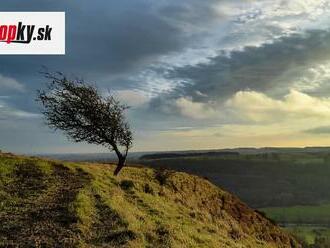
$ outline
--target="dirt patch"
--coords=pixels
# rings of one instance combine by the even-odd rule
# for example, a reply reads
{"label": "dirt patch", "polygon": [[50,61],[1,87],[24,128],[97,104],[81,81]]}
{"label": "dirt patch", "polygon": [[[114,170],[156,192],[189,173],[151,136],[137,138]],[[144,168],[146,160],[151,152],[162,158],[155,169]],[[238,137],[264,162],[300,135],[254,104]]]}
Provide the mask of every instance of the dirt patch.
{"label": "dirt patch", "polygon": [[149,245],[148,244],[147,248],[159,247],[157,248],[168,248],[172,247],[171,236],[170,231],[165,227],[160,224],[159,225],[154,232],[146,234],[146,240],[147,238]]}
{"label": "dirt patch", "polygon": [[7,207],[0,214],[0,247],[75,247],[79,241],[79,234],[76,227],[77,219],[74,213],[69,212],[69,205],[75,198],[78,192],[89,180],[88,176],[80,172],[74,173],[60,164],[53,164],[53,173],[49,175],[42,174],[36,165],[31,164],[28,166],[17,165],[14,174],[14,181],[10,184],[9,197],[11,197],[11,201],[7,203]]}
{"label": "dirt patch", "polygon": [[136,238],[136,234],[128,229],[128,223],[122,220],[122,218],[116,212],[103,202],[99,195],[95,194],[95,205],[97,212],[97,217],[91,228],[91,233],[90,231],[91,236],[88,243],[91,244],[101,246],[105,244],[109,247],[118,247],[122,246],[131,240]]}
{"label": "dirt patch", "polygon": [[12,196],[16,196],[20,198],[28,198],[33,196],[37,196],[46,188],[45,177],[40,168],[32,163],[26,162],[28,163],[19,164],[15,165],[14,171],[12,176],[13,180],[9,184],[5,185],[5,190],[8,194]]}

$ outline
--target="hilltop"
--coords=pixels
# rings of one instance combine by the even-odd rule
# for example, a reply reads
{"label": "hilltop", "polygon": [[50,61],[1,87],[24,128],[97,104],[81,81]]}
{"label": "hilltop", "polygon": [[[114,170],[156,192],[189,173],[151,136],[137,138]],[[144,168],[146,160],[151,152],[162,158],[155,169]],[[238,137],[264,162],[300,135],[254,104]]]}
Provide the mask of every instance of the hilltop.
{"label": "hilltop", "polygon": [[271,147],[255,148],[229,148],[225,149],[203,150],[187,151],[165,152],[156,152],[143,154],[138,158],[142,160],[147,159],[165,159],[174,158],[209,157],[221,157],[232,156],[260,154],[277,154],[281,153],[292,154],[300,154],[304,153],[311,154],[328,154],[330,151],[330,147],[306,147],[302,148],[296,147]]}
{"label": "hilltop", "polygon": [[16,156],[11,154],[0,154],[0,247],[151,247],[219,247],[223,248],[248,247],[301,247],[294,239],[266,218],[261,213],[250,208],[233,195],[215,186],[205,179],[185,173],[132,167],[125,168],[117,178],[112,175],[115,166],[103,164],[79,163],[62,162],[31,157]]}

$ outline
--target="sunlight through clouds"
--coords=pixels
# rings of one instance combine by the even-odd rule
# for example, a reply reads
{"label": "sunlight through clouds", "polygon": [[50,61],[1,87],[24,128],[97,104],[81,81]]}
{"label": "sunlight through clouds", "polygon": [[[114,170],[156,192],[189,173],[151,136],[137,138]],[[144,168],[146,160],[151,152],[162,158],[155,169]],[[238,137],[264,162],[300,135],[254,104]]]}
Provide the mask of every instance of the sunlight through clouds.
{"label": "sunlight through clouds", "polygon": [[273,99],[262,93],[251,91],[245,91],[237,92],[231,99],[226,102],[226,106],[233,109],[238,116],[257,122],[281,122],[292,118],[293,120],[314,118],[321,119],[330,119],[330,98],[321,98],[313,97],[295,90],[291,90],[289,94],[282,99]]}

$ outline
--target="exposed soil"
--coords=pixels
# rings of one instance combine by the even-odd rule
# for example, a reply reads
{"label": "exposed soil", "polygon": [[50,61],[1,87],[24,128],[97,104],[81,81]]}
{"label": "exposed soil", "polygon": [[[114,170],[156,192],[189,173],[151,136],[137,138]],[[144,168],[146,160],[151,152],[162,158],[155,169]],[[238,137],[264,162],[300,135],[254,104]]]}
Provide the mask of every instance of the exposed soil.
{"label": "exposed soil", "polygon": [[86,243],[103,247],[120,247],[125,244],[130,240],[135,239],[135,233],[127,229],[129,224],[122,220],[118,214],[108,206],[102,202],[100,195],[95,194],[95,205],[97,212],[95,221],[92,226],[90,232],[90,237],[88,238]]}
{"label": "exposed soil", "polygon": [[75,247],[80,238],[79,233],[76,227],[77,220],[74,213],[70,212],[69,207],[70,203],[74,200],[78,192],[89,180],[88,176],[81,171],[74,173],[62,165],[53,163],[53,173],[50,175],[43,174],[37,166],[33,164],[17,164],[14,173],[15,180],[6,185],[7,192],[13,200],[9,205],[10,207],[0,212],[0,247]]}

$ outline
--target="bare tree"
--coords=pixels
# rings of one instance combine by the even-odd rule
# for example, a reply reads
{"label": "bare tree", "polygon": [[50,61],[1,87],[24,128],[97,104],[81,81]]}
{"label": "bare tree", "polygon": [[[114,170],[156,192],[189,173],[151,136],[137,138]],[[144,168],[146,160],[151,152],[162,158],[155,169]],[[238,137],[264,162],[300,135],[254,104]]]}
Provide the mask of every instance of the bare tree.
{"label": "bare tree", "polygon": [[39,90],[37,96],[37,101],[41,103],[43,107],[42,113],[44,114],[47,123],[52,129],[64,131],[68,138],[76,142],[85,142],[104,146],[114,151],[118,158],[118,164],[113,175],[117,175],[125,165],[128,152],[132,145],[133,138],[129,125],[125,118],[124,112],[128,107],[122,104],[111,95],[103,97],[95,86],[90,85],[79,79],[71,80],[61,73],[53,73],[45,72],[44,75],[50,81],[45,90]]}

